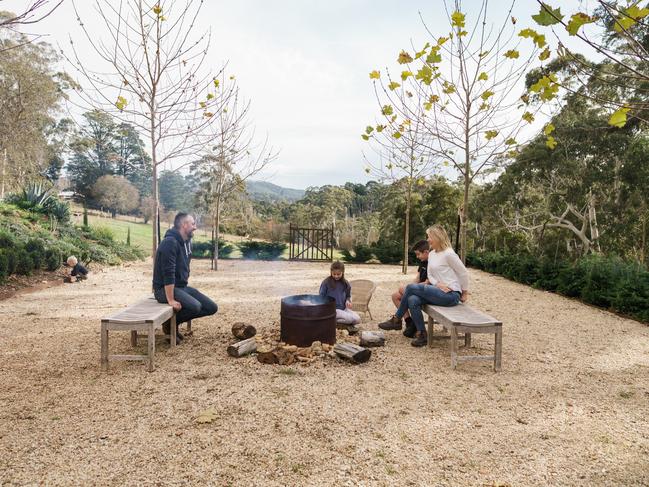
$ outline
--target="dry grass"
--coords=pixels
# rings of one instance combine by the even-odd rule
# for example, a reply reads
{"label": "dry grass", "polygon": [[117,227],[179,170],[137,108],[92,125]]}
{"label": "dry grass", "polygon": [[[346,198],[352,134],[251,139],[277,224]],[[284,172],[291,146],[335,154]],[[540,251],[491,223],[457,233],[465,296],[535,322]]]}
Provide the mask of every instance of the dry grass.
{"label": "dry grass", "polygon": [[[106,375],[99,371],[99,318],[147,294],[150,284],[149,262],[104,270],[83,283],[60,286],[0,302],[0,485],[417,485],[649,485],[649,427],[647,420],[649,356],[649,327],[578,303],[475,271],[473,303],[504,321],[503,371],[495,375],[487,364],[466,364],[451,372],[446,342],[442,341],[433,349],[413,349],[399,333],[389,333],[386,347],[376,350],[368,364],[356,366],[334,361],[319,361],[309,367],[260,365],[253,357],[232,359],[224,351],[232,339],[228,330],[233,321],[249,321],[260,329],[277,325],[280,295],[314,291],[327,273],[325,264],[269,263],[224,260],[219,273],[209,273],[206,262],[195,262],[191,283],[214,297],[221,309],[216,316],[194,322],[195,335],[173,352],[160,342],[156,371],[150,374],[138,363],[116,363]],[[395,266],[349,266],[346,277],[375,279],[379,285],[371,306],[376,319],[392,313],[389,295],[403,278]],[[112,334],[111,348],[128,350],[128,335]],[[492,346],[485,336],[475,336],[475,353],[485,352]],[[214,411],[212,423],[197,424],[198,414],[210,408]]]}

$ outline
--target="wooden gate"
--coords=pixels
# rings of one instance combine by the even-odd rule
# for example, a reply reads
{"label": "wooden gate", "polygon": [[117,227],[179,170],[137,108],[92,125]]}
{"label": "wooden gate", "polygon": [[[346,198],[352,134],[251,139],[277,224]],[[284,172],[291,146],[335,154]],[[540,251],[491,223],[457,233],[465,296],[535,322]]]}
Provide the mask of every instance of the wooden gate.
{"label": "wooden gate", "polygon": [[334,235],[333,226],[330,228],[301,228],[290,225],[290,260],[313,261],[333,261],[333,253]]}

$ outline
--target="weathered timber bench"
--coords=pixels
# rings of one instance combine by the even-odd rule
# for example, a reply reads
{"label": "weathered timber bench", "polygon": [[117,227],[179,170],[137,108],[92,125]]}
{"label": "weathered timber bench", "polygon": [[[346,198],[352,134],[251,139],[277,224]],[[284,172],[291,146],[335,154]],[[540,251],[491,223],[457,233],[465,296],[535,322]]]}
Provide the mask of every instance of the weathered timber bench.
{"label": "weathered timber bench", "polygon": [[[499,371],[501,367],[502,343],[502,322],[463,303],[450,307],[426,305],[421,309],[429,316],[428,345],[432,347],[434,338],[434,323],[437,322],[450,332],[451,352],[451,365],[454,370],[459,362],[472,361],[493,361],[495,371]],[[471,335],[478,333],[489,333],[495,335],[494,355],[485,356],[465,355],[459,356],[458,351],[458,332],[464,332],[465,347],[471,347]]]}
{"label": "weathered timber bench", "polygon": [[[157,302],[155,298],[151,297],[142,300],[120,311],[101,320],[101,368],[106,371],[110,360],[148,360],[148,371],[152,372],[154,368],[155,340],[155,332],[162,327],[165,322],[170,321],[171,335],[166,335],[170,340],[171,347],[176,347],[176,334],[172,331],[176,330],[176,316],[171,305]],[[148,342],[148,354],[119,355],[118,353],[110,356],[108,334],[110,330],[131,332],[131,345],[135,348],[139,336],[147,336]],[[187,330],[191,333],[191,320],[187,324]],[[138,336],[138,332],[144,333]]]}

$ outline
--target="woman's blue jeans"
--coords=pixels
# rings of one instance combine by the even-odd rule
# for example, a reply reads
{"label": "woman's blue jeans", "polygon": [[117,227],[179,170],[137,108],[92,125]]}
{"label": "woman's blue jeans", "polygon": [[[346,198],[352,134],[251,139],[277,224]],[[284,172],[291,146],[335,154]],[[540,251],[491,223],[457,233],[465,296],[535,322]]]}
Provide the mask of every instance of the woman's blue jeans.
{"label": "woman's blue jeans", "polygon": [[451,291],[447,293],[433,285],[427,284],[409,284],[406,287],[395,315],[401,319],[408,310],[418,331],[426,331],[425,323],[421,309],[423,305],[428,304],[444,306],[456,306],[460,301],[461,293],[457,291]]}

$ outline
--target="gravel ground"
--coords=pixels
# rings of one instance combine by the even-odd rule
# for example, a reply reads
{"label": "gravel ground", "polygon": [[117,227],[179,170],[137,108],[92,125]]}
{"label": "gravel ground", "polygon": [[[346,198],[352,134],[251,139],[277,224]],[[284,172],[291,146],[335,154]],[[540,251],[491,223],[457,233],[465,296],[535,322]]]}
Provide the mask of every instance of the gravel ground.
{"label": "gravel ground", "polygon": [[[219,273],[210,272],[206,261],[194,261],[191,283],[216,299],[221,309],[217,315],[194,322],[194,336],[173,351],[160,341],[153,374],[140,363],[114,363],[107,374],[99,369],[100,318],[146,295],[150,285],[150,261],[97,272],[87,282],[54,287],[0,301],[0,485],[261,485],[265,486],[522,485],[649,485],[649,381],[649,327],[547,292],[535,290],[482,272],[471,271],[474,292],[470,302],[504,321],[503,371],[495,374],[488,363],[464,363],[454,372],[449,367],[448,341],[440,340],[433,349],[413,349],[398,332],[389,332],[386,347],[375,350],[368,364],[353,365],[329,359],[290,367],[262,365],[252,357],[234,359],[225,354],[233,321],[248,321],[262,330],[278,326],[280,296],[315,291],[328,272],[327,264],[223,261]],[[396,266],[349,265],[346,277],[374,279],[379,285],[371,305],[375,321],[362,323],[369,330],[394,310],[388,297],[404,278]],[[110,350],[129,349],[128,333],[113,332]],[[489,353],[493,337],[476,335],[473,353]],[[216,411],[214,422],[201,425],[195,418],[209,407]]]}

